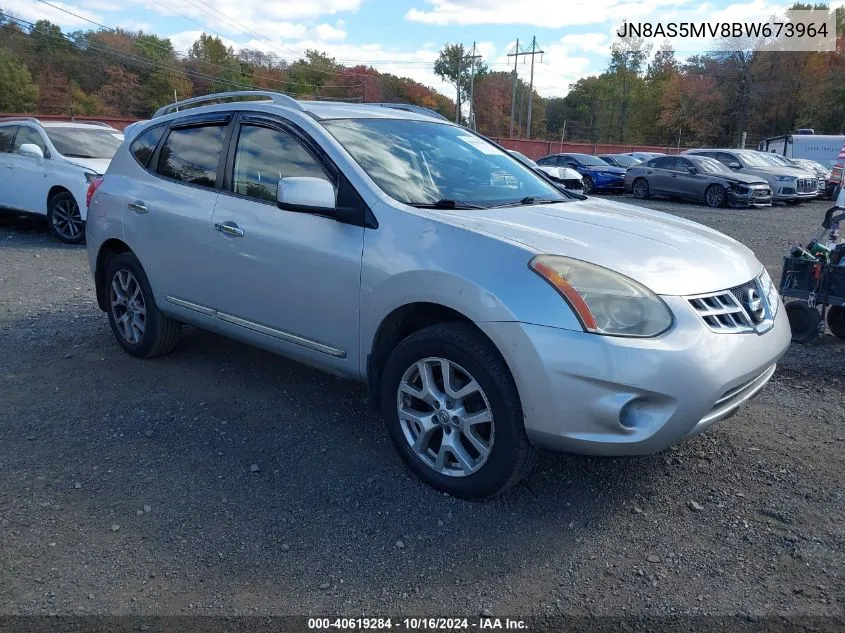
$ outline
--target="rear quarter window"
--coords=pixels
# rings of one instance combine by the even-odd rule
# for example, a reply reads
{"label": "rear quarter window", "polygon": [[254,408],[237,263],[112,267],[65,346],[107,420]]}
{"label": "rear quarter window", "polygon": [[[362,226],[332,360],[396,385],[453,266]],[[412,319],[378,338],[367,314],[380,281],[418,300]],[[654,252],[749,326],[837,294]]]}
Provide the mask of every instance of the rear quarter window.
{"label": "rear quarter window", "polygon": [[10,151],[13,135],[14,137],[15,126],[7,126],[3,127],[0,127],[0,153],[5,153]]}
{"label": "rear quarter window", "polygon": [[130,146],[129,151],[140,165],[146,169],[155,150],[165,130],[164,126],[158,126],[145,131],[134,140]]}

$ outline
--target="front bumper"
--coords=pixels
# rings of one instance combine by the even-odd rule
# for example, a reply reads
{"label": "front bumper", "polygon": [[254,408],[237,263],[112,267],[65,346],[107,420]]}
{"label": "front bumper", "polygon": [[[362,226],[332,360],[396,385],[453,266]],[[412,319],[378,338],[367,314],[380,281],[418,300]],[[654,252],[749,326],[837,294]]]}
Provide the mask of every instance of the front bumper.
{"label": "front bumper", "polygon": [[597,174],[592,176],[595,190],[615,190],[624,191],[625,188],[623,175],[611,175]]}
{"label": "front bumper", "polygon": [[671,331],[653,340],[601,336],[588,333],[514,322],[485,324],[485,330],[504,355],[513,373],[521,397],[528,436],[537,445],[554,450],[601,455],[637,455],[658,452],[699,433],[712,424],[735,413],[743,403],[760,391],[775,371],[775,364],[786,350],[792,338],[785,310],[780,306],[772,328],[765,333],[715,333],[708,328],[681,297],[663,297],[677,319]]}
{"label": "front bumper", "polygon": [[772,187],[774,202],[785,202],[794,201],[811,200],[819,196],[818,188],[811,191],[798,191],[792,183],[779,183]]}
{"label": "front bumper", "polygon": [[733,186],[727,188],[727,199],[729,204],[737,206],[771,206],[772,202],[772,193],[770,188],[740,187]]}

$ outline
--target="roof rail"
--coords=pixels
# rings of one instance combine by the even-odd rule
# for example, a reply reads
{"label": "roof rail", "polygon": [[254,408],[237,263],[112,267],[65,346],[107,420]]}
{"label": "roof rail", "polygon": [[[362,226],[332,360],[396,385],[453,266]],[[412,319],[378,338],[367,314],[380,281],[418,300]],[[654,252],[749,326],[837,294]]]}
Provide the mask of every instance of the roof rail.
{"label": "roof rail", "polygon": [[220,102],[224,99],[231,99],[247,97],[261,97],[265,100],[269,100],[276,104],[295,109],[302,110],[303,108],[296,100],[289,96],[279,92],[262,90],[264,91],[236,91],[216,93],[182,100],[165,106],[156,111],[152,118],[156,118],[179,110],[185,106],[196,106],[200,104],[208,104],[216,102]]}
{"label": "roof rail", "polygon": [[427,107],[404,103],[369,103],[365,105],[372,105],[408,111],[427,116],[438,118],[444,120],[448,120],[445,116]]}
{"label": "roof rail", "polygon": [[41,121],[35,117],[25,116],[12,116],[8,117],[0,117],[0,122],[17,121],[28,121],[37,123],[41,124]]}

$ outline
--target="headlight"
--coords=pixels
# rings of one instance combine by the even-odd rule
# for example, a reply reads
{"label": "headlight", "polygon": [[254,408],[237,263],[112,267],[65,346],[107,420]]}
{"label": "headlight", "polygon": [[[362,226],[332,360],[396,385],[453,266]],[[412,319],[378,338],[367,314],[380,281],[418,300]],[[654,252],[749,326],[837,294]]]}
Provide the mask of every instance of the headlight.
{"label": "headlight", "polygon": [[636,281],[603,267],[566,257],[553,255],[537,255],[528,265],[557,290],[575,312],[586,331],[598,334],[631,337],[651,337],[659,335],[671,327],[673,320],[671,312],[659,297]]}
{"label": "headlight", "polygon": [[85,172],[85,177],[86,183],[90,184],[95,180],[101,176],[100,174],[89,172]]}
{"label": "headlight", "polygon": [[775,177],[777,181],[792,181],[797,179],[796,177],[779,175]]}

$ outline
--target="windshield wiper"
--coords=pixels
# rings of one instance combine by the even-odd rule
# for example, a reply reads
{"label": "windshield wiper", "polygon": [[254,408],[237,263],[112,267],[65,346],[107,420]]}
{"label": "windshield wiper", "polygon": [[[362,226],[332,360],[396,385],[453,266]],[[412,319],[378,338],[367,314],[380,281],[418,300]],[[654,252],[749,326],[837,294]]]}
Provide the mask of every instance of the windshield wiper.
{"label": "windshield wiper", "polygon": [[528,196],[517,201],[506,203],[500,205],[496,205],[489,208],[499,208],[524,205],[547,204],[552,204],[562,202],[564,200],[554,200],[542,198],[537,198],[533,196]]}
{"label": "windshield wiper", "polygon": [[413,202],[407,204],[416,208],[445,209],[482,209],[483,207],[457,200],[447,199],[441,199],[433,203]]}

